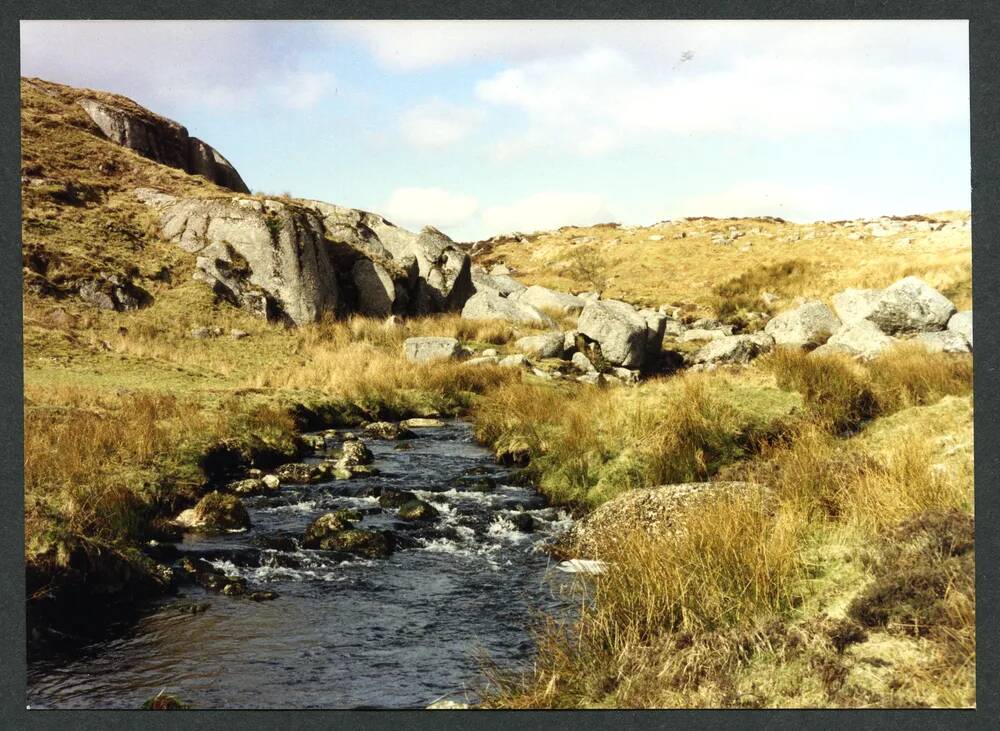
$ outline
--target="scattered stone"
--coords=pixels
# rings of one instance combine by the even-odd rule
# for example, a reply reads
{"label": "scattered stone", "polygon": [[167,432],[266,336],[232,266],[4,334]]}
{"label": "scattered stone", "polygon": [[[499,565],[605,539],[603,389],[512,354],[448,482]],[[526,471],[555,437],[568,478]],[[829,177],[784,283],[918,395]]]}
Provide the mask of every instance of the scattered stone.
{"label": "scattered stone", "polygon": [[928,332],[942,330],[956,312],[954,304],[932,287],[918,278],[909,276],[887,287],[866,319],[876,324],[884,333],[892,335],[902,333]]}
{"label": "scattered stone", "polygon": [[408,361],[418,363],[451,360],[457,358],[461,349],[458,339],[446,337],[414,337],[404,340],[404,354]]}
{"label": "scattered stone", "polygon": [[500,320],[513,323],[532,324],[540,324],[548,327],[555,328],[555,323],[552,319],[530,304],[487,291],[481,291],[469,298],[462,310],[463,319],[482,320]]}
{"label": "scattered stone", "polygon": [[564,335],[559,332],[550,332],[542,334],[520,338],[515,343],[515,347],[527,355],[538,358],[556,358],[561,357],[564,349]]}
{"label": "scattered stone", "polygon": [[736,335],[726,336],[712,341],[705,345],[694,354],[692,361],[697,364],[711,364],[726,363],[745,364],[762,354],[769,352],[773,349],[775,341],[771,336],[765,333],[757,333],[750,335]]}
{"label": "scattered stone", "polygon": [[421,418],[411,418],[400,422],[401,426],[413,429],[414,428],[440,428],[446,426],[445,422],[435,418],[419,417]]}
{"label": "scattered stone", "polygon": [[967,340],[962,334],[949,330],[943,330],[934,332],[920,333],[913,337],[913,341],[921,343],[929,352],[960,353],[969,352],[969,344]]}
{"label": "scattered stone", "polygon": [[193,508],[184,511],[176,518],[176,522],[186,528],[204,530],[241,530],[250,528],[251,524],[249,515],[241,500],[236,496],[214,491],[204,496]]}
{"label": "scattered stone", "polygon": [[848,288],[832,297],[833,306],[837,315],[845,326],[866,319],[873,312],[884,290],[876,289],[862,289]]}
{"label": "scattered stone", "polygon": [[249,337],[250,333],[246,331],[238,329],[231,329],[229,334],[232,338],[237,340],[242,339]]}
{"label": "scattered stone", "polygon": [[581,312],[584,306],[584,300],[574,295],[549,289],[538,285],[532,285],[516,296],[518,302],[536,307],[540,310],[545,309],[557,310],[567,314],[577,314]]}
{"label": "scattered stone", "polygon": [[765,332],[772,337],[777,345],[804,348],[812,348],[824,344],[841,326],[841,322],[825,303],[817,300],[810,300],[794,309],[783,312],[770,320],[765,328]]}
{"label": "scattered stone", "polygon": [[366,445],[358,439],[347,441],[344,442],[341,455],[335,464],[340,468],[348,468],[371,464],[374,460],[374,455]]}
{"label": "scattered stone", "polygon": [[426,521],[438,517],[439,513],[431,504],[417,498],[405,502],[399,507],[398,514],[400,519],[408,521]]}
{"label": "scattered stone", "polygon": [[376,438],[391,440],[411,439],[417,436],[413,431],[400,424],[382,421],[370,423],[364,427],[364,433],[368,436]]}
{"label": "scattered stone", "polygon": [[971,349],[973,346],[973,321],[972,310],[957,312],[949,319],[947,326],[948,330],[962,335],[966,340]]}
{"label": "scattered stone", "polygon": [[[266,481],[262,478],[249,478],[231,483],[227,486],[229,491],[239,495],[254,495],[272,492],[277,489],[280,483],[272,481]],[[272,482],[274,482],[274,487],[271,487]]]}
{"label": "scattered stone", "polygon": [[638,371],[618,367],[613,367],[611,370],[611,374],[626,384],[638,384],[640,375]]}
{"label": "scattered stone", "polygon": [[497,365],[500,359],[495,356],[483,356],[481,357],[472,358],[464,361],[464,365],[470,366],[487,365]]}
{"label": "scattered stone", "polygon": [[678,338],[680,342],[707,341],[720,339],[731,336],[725,330],[717,329],[710,329],[692,328],[682,332]]}
{"label": "scattered stone", "polygon": [[883,333],[880,329],[868,320],[861,320],[844,326],[831,336],[827,343],[815,350],[813,354],[819,356],[831,353],[841,352],[864,359],[872,359],[893,345],[896,341]]}
{"label": "scattered stone", "polygon": [[340,532],[351,528],[363,518],[357,511],[345,510],[337,510],[320,516],[309,525],[302,539],[302,545],[306,548],[314,549],[323,548],[324,541]]}
{"label": "scattered stone", "polygon": [[322,479],[324,470],[319,465],[303,463],[287,463],[277,468],[275,474],[281,483],[294,484],[314,484]]}
{"label": "scattered stone", "polygon": [[273,491],[279,489],[281,483],[279,478],[275,475],[272,474],[262,475],[261,480],[266,489]]}
{"label": "scattered stone", "polygon": [[525,368],[530,365],[524,354],[513,354],[499,360],[498,365],[505,368]]}
{"label": "scattered stone", "polygon": [[596,373],[597,371],[591,361],[582,353],[578,352],[573,354],[571,361],[572,365],[584,373]]}

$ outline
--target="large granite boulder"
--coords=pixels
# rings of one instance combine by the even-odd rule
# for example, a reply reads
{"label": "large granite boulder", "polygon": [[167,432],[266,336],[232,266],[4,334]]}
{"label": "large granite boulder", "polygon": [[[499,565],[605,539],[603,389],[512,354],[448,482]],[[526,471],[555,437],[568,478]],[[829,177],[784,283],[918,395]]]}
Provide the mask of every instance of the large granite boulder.
{"label": "large granite boulder", "polygon": [[474,295],[467,300],[462,310],[463,319],[484,320],[501,320],[512,323],[542,325],[555,328],[556,324],[552,319],[531,305],[486,291],[482,291]]}
{"label": "large granite boulder", "polygon": [[476,293],[481,292],[488,292],[504,296],[513,296],[526,290],[526,286],[507,274],[493,273],[487,273],[475,266],[470,273]]}
{"label": "large granite boulder", "polygon": [[876,326],[868,320],[860,320],[841,328],[823,345],[813,351],[812,355],[819,356],[834,353],[843,353],[866,360],[874,358],[895,344],[897,340],[886,335]]}
{"label": "large granite boulder", "polygon": [[556,331],[520,338],[515,343],[515,347],[523,353],[536,358],[560,358],[563,353],[564,337],[563,333]]}
{"label": "large granite boulder", "polygon": [[533,285],[516,295],[518,301],[535,307],[541,310],[548,309],[568,314],[579,314],[582,310],[586,301],[571,294],[557,291],[538,285]]}
{"label": "large granite boulder", "polygon": [[645,318],[641,315],[627,302],[608,300],[588,301],[581,313],[577,325],[578,332],[586,338],[599,344],[602,357],[610,364],[630,368],[637,368],[642,365],[646,352],[647,323]]}
{"label": "large granite boulder", "polygon": [[415,314],[448,311],[459,311],[475,291],[471,276],[471,263],[468,255],[443,233],[432,227],[425,227],[418,235],[393,226],[384,221],[375,224],[374,229],[384,247],[394,259],[404,262],[411,258],[415,260],[419,279],[413,299],[412,309]]}
{"label": "large granite boulder", "polygon": [[891,285],[885,289],[872,311],[866,318],[878,326],[884,333],[892,335],[903,333],[931,332],[945,329],[950,319],[957,312],[954,304],[938,291],[917,277],[909,276]]}
{"label": "large granite boulder", "polygon": [[822,345],[841,327],[841,322],[828,306],[816,299],[805,303],[794,309],[783,312],[771,319],[765,327],[765,333],[773,337],[776,344],[791,347],[810,348]]}
{"label": "large granite boulder", "polygon": [[731,335],[710,341],[696,352],[692,358],[693,364],[717,364],[726,363],[745,364],[762,354],[769,352],[773,349],[775,341],[771,336],[765,333]]}
{"label": "large granite boulder", "polygon": [[883,290],[875,289],[863,289],[849,288],[831,297],[835,313],[846,326],[865,319],[872,313],[883,293]]}
{"label": "large granite boulder", "polygon": [[461,347],[457,339],[448,337],[412,337],[405,340],[403,345],[405,358],[410,361],[416,363],[451,360],[457,358],[461,351]]}
{"label": "large granite boulder", "polygon": [[913,337],[913,341],[922,344],[929,352],[962,353],[969,352],[970,348],[968,340],[960,333],[948,329],[939,331],[920,333]]}
{"label": "large granite boulder", "polygon": [[172,203],[161,200],[161,235],[196,256],[197,277],[210,284],[217,293],[269,320],[284,320],[297,325],[318,321],[326,312],[335,315],[338,309],[339,291],[332,253],[325,239],[323,222],[315,211],[283,201],[235,197],[226,199],[179,199]]}
{"label": "large granite boulder", "polygon": [[216,150],[206,143],[189,135],[185,127],[173,121],[155,114],[132,103],[119,106],[92,98],[82,98],[78,103],[107,138],[115,143],[129,148],[143,156],[169,166],[178,168],[192,174],[201,175],[216,184],[244,194],[251,192],[233,166]]}
{"label": "large granite boulder", "polygon": [[366,258],[360,258],[355,263],[352,269],[352,278],[357,294],[357,310],[360,314],[372,317],[385,317],[392,314],[397,297],[396,285],[391,275],[387,269],[374,260]]}
{"label": "large granite boulder", "polygon": [[973,321],[972,310],[958,312],[951,317],[947,325],[948,330],[962,335],[968,343],[971,349],[973,346]]}

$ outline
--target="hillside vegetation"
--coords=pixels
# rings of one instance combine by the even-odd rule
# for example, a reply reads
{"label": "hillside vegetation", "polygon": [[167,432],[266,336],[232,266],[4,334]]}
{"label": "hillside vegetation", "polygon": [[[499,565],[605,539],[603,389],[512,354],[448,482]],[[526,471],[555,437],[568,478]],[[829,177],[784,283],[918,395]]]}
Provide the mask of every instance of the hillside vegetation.
{"label": "hillside vegetation", "polygon": [[[597,387],[489,364],[411,363],[402,347],[409,336],[452,336],[471,351],[515,352],[514,342],[541,326],[465,319],[455,312],[397,319],[349,316],[293,327],[255,317],[193,278],[196,257],[161,237],[155,213],[133,195],[137,187],[177,196],[223,198],[233,194],[207,180],[152,161],[106,139],[75,102],[84,93],[128,108],[129,99],[32,80],[22,80],[22,243],[24,267],[25,540],[30,605],[89,577],[80,567],[110,553],[132,563],[135,576],[156,576],[157,566],[139,550],[177,511],[190,506],[214,484],[209,455],[223,447],[264,463],[292,459],[300,453],[302,430],[432,414],[473,417],[477,435],[557,504],[569,506],[581,519],[624,495],[665,485],[710,481],[757,486],[707,501],[676,531],[645,523],[610,523],[588,557],[606,561],[609,571],[582,579],[579,619],[539,621],[537,658],[525,672],[489,667],[486,705],[505,707],[600,707],[975,706],[975,616],[972,457],[972,357],[902,344],[868,362],[778,349],[750,364],[647,378],[634,387]],[[690,318],[708,314],[735,320],[749,311],[779,312],[800,297],[824,298],[848,287],[883,287],[909,274],[921,277],[966,310],[972,306],[969,214],[945,212],[870,222],[794,224],[771,219],[684,219],[641,229],[608,225],[502,237],[471,245],[473,261],[487,268],[502,262],[523,282],[576,292],[591,290],[647,306],[671,305]],[[124,311],[98,308],[78,295],[80,282],[108,275],[123,277],[150,295],[141,307]],[[579,553],[569,541],[554,549],[568,556]]]}

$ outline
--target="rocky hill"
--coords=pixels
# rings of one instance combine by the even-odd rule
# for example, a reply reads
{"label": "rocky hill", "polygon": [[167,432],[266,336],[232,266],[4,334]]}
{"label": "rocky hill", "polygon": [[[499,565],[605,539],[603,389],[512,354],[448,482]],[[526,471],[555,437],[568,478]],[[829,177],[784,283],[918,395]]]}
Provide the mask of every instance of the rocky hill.
{"label": "rocky hill", "polygon": [[395,226],[378,215],[322,202],[250,195],[238,172],[214,148],[188,135],[185,128],[122,97],[30,79],[23,81],[22,175],[25,284],[29,293],[62,299],[75,298],[104,309],[127,310],[149,306],[158,296],[170,297],[170,284],[193,277],[209,285],[217,297],[270,320],[301,324],[357,312],[368,315],[421,314],[459,309],[472,293],[469,257],[441,232],[429,227],[417,234]]}

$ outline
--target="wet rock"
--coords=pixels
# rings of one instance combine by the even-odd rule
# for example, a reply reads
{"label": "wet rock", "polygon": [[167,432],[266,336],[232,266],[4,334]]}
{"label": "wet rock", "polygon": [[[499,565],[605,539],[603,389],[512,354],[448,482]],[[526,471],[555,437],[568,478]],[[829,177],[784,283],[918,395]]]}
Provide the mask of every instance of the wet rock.
{"label": "wet rock", "polygon": [[391,555],[395,546],[395,538],[390,532],[360,529],[347,529],[328,536],[322,539],[317,547],[322,550],[336,551],[348,553],[369,558],[382,558]]}
{"label": "wet rock", "polygon": [[314,549],[323,548],[323,542],[341,532],[351,528],[363,518],[359,513],[349,510],[338,510],[321,515],[309,525],[302,539],[302,545],[306,548]]}
{"label": "wet rock", "polygon": [[379,505],[383,508],[398,508],[409,502],[417,500],[416,494],[408,491],[401,491],[388,488],[383,488],[378,498]]}
{"label": "wet rock", "polygon": [[194,508],[184,511],[177,517],[176,522],[186,528],[202,530],[227,530],[246,529],[251,526],[250,518],[241,500],[235,496],[213,491],[204,496]]}
{"label": "wet rock", "polygon": [[400,424],[382,421],[370,423],[364,427],[364,433],[368,436],[376,438],[391,440],[411,439],[417,437],[416,433],[405,427]]}
{"label": "wet rock", "polygon": [[303,463],[289,463],[279,467],[275,473],[281,483],[288,484],[313,484],[320,481],[323,477],[324,471],[319,465]]}
{"label": "wet rock", "polygon": [[247,597],[249,599],[256,602],[269,601],[278,598],[278,593],[272,590],[257,590],[249,593]]}
{"label": "wet rock", "polygon": [[412,429],[421,428],[438,428],[446,426],[445,422],[435,418],[411,418],[400,422],[401,426]]}
{"label": "wet rock", "polygon": [[355,439],[350,441],[344,441],[341,455],[335,464],[339,468],[351,468],[371,464],[374,460],[374,456],[370,449],[360,440]]}
{"label": "wet rock", "polygon": [[401,519],[409,521],[425,521],[438,517],[439,513],[434,507],[425,501],[416,498],[403,503],[399,508],[398,514]]}
{"label": "wet rock", "polygon": [[535,531],[536,527],[536,523],[532,515],[526,512],[515,512],[509,517],[514,526],[519,532],[526,533],[531,533]]}
{"label": "wet rock", "polygon": [[292,536],[286,535],[259,535],[254,538],[253,543],[258,546],[276,551],[291,552],[298,550],[298,545],[296,541]]}
{"label": "wet rock", "polygon": [[281,484],[280,478],[272,474],[266,474],[260,478],[266,490],[272,492],[278,490]]}
{"label": "wet rock", "polygon": [[229,491],[239,495],[249,495],[264,494],[273,491],[277,486],[274,488],[269,487],[269,484],[274,484],[274,480],[265,483],[264,479],[249,478],[231,483],[227,486]]}

